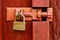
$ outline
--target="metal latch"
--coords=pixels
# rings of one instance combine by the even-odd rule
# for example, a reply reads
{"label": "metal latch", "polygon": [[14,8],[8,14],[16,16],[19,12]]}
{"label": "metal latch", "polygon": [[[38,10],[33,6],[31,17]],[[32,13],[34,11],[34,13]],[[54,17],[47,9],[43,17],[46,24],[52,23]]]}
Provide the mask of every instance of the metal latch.
{"label": "metal latch", "polygon": [[[53,16],[52,18],[53,14],[52,10],[53,12],[52,8],[47,8],[46,10],[48,11],[44,12],[43,13],[42,8],[36,9],[31,8],[27,8],[23,7],[23,8],[7,8],[7,21],[10,21],[15,20],[15,15],[16,17],[15,12],[16,14],[16,9],[20,12],[20,10],[25,17],[25,21],[27,21],[38,20],[36,21],[40,20],[41,21],[46,18],[46,21],[50,21],[51,23]],[[44,9],[43,8],[43,10],[44,10]]]}
{"label": "metal latch", "polygon": [[53,14],[53,9],[51,8],[47,8],[47,11],[46,12],[42,12],[42,9],[38,10],[38,19],[39,17],[41,21],[47,21],[52,22]]}

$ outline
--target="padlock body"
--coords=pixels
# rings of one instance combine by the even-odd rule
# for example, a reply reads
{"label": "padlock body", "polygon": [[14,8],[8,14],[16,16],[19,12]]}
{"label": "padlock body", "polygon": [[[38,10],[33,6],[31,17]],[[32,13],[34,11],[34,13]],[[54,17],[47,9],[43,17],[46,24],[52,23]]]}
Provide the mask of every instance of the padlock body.
{"label": "padlock body", "polygon": [[13,24],[13,30],[21,30],[25,31],[25,23],[24,22],[14,21]]}

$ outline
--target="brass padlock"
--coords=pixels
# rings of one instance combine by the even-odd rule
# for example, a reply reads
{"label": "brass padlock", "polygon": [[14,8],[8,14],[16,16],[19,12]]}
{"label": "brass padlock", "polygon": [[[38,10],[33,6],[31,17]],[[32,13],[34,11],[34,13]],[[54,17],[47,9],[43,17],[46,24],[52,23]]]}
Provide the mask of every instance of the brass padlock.
{"label": "brass padlock", "polygon": [[[23,14],[21,13],[23,12],[17,12],[16,18],[14,22],[13,23],[13,30],[21,30],[25,31],[25,18]],[[23,19],[22,21],[20,20]],[[22,17],[22,18],[21,19],[21,17]]]}

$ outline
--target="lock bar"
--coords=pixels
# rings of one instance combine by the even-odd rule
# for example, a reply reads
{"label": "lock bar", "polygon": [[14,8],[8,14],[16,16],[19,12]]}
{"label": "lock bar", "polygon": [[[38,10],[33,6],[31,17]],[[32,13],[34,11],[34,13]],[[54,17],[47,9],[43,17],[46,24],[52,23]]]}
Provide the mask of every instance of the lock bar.
{"label": "lock bar", "polygon": [[[16,15],[16,9],[18,12],[22,12],[22,13],[25,17],[26,18],[25,21],[37,20],[38,22],[38,20],[42,21],[42,17],[47,17],[46,20],[46,21],[50,21],[51,23],[53,16],[52,18],[53,14],[52,11],[53,13],[53,9],[51,8],[45,8],[47,9],[46,13],[45,11],[43,12],[41,8],[39,9],[34,9],[25,7],[27,8],[22,7],[24,8],[7,8],[7,21],[10,21],[15,20],[15,15],[16,17],[15,13]],[[10,10],[11,10],[11,11],[10,12]],[[15,10],[15,11],[14,12],[14,10]],[[11,15],[11,13],[12,13],[12,14]]]}

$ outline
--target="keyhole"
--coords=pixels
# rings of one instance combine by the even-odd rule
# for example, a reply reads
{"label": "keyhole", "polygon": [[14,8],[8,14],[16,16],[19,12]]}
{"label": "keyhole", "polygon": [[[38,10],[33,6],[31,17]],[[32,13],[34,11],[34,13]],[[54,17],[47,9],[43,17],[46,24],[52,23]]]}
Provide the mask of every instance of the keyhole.
{"label": "keyhole", "polygon": [[47,17],[42,17],[42,21],[46,21]]}

